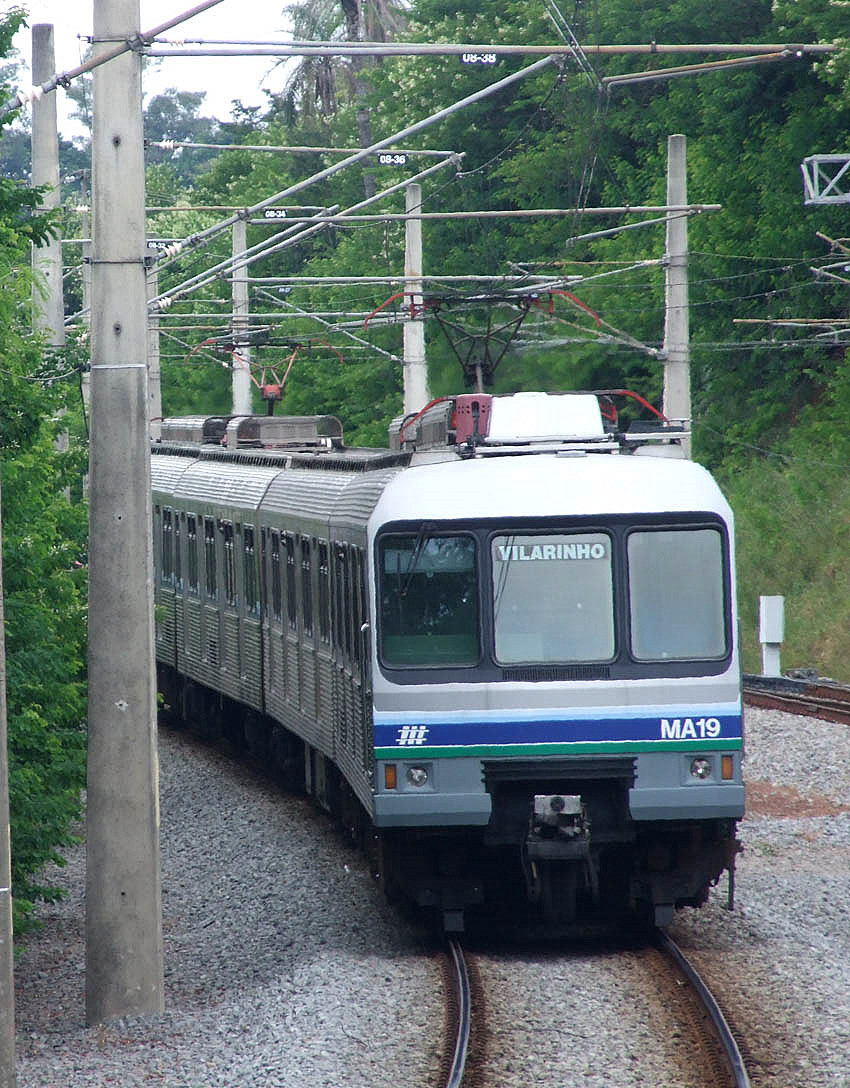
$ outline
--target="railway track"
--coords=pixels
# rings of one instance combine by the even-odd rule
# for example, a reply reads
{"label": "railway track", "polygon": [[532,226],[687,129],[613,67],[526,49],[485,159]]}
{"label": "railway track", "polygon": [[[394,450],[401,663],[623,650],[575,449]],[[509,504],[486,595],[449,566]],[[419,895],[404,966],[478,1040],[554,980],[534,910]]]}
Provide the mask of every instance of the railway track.
{"label": "railway track", "polygon": [[[658,931],[656,939],[661,950],[682,974],[711,1024],[715,1042],[722,1057],[723,1064],[731,1079],[726,1082],[737,1088],[750,1088],[751,1082],[738,1044],[714,996],[695,968],[687,959],[674,941],[662,931]],[[719,1086],[724,1084],[721,1070],[712,1070],[715,1075],[715,1080]]]}
{"label": "railway track", "polygon": [[[660,930],[656,935],[656,950],[645,950],[658,958],[651,969],[662,985],[676,993],[675,1004],[698,1038],[694,1056],[701,1051],[705,1056],[699,1082],[707,1088],[750,1088],[751,1083],[740,1049],[711,991],[675,943]],[[448,1024],[446,1054],[440,1078],[440,1088],[460,1088],[465,1084],[490,1084],[485,1065],[472,1040],[476,1032],[484,1032],[483,1025],[475,1023],[474,988],[469,977],[476,972],[467,963],[459,941],[450,940],[443,964]]]}
{"label": "railway track", "polygon": [[441,1077],[441,1088],[460,1088],[466,1072],[467,1058],[470,1052],[470,1043],[472,1024],[472,1002],[470,976],[462,948],[457,940],[449,939],[448,944],[452,971],[446,971],[446,996],[449,1016],[448,1023],[453,1027],[454,1042],[447,1065]]}
{"label": "railway track", "polygon": [[745,704],[753,706],[786,711],[790,713],[806,715],[841,724],[850,725],[850,688],[833,683],[816,680],[801,680],[782,677],[769,677],[745,675],[743,688]]}

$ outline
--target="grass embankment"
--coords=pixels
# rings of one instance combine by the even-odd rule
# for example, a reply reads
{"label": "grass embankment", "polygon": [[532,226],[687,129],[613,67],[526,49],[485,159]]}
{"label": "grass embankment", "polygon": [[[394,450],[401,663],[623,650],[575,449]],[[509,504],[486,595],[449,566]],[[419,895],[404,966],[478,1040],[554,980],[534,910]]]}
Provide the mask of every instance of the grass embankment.
{"label": "grass embankment", "polygon": [[758,641],[759,595],[785,596],[785,641],[782,648],[782,669],[812,667],[822,675],[850,683],[850,444],[837,429],[831,431],[829,444],[819,442],[827,429],[822,422],[816,427],[798,428],[782,455],[762,456],[745,467],[718,474],[736,517],[738,588],[745,672],[761,672],[761,649]]}

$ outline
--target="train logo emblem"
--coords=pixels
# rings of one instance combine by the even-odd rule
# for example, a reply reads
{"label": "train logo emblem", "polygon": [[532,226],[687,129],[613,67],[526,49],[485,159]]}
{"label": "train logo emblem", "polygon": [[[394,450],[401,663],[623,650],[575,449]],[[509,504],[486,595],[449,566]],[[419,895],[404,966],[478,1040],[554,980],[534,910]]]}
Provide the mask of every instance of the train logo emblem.
{"label": "train logo emblem", "polygon": [[402,726],[395,743],[399,746],[419,746],[425,743],[428,733],[428,726]]}

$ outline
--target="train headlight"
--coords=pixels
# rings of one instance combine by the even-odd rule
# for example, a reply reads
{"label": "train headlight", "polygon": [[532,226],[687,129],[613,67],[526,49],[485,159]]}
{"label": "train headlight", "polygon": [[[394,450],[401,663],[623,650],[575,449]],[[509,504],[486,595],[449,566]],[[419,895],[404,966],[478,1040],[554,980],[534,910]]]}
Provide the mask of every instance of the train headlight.
{"label": "train headlight", "polygon": [[406,777],[409,784],[415,787],[423,787],[428,781],[429,777],[428,770],[422,766],[409,766],[406,771]]}
{"label": "train headlight", "polygon": [[696,757],[691,761],[690,768],[690,775],[700,780],[704,780],[710,777],[712,773],[712,765],[710,760],[704,757]]}

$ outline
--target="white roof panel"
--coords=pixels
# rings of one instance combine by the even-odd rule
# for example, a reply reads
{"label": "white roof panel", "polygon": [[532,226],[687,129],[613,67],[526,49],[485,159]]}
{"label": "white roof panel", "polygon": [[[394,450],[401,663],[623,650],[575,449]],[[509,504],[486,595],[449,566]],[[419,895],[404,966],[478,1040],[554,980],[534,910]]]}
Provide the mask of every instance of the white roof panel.
{"label": "white roof panel", "polygon": [[487,438],[489,442],[537,441],[561,438],[584,440],[604,438],[604,430],[597,396],[589,394],[550,395],[544,392],[521,392],[508,396],[493,397],[491,408],[491,416]]}
{"label": "white roof panel", "polygon": [[411,468],[395,477],[388,485],[376,507],[371,524],[394,520],[571,516],[700,511],[715,512],[729,520],[732,511],[710,474],[704,468],[691,461],[598,453],[548,454],[478,457]]}

